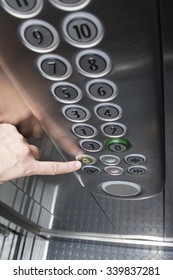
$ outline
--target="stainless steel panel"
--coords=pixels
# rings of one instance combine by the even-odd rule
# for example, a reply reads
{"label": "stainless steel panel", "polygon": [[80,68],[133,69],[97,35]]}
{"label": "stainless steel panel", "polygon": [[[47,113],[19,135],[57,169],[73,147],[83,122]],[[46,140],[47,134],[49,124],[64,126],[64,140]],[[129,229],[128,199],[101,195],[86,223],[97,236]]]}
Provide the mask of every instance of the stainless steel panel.
{"label": "stainless steel panel", "polygon": [[[125,171],[130,165],[123,159],[130,154],[141,154],[148,160],[144,164],[148,171],[146,175],[133,175],[126,172],[118,176],[112,176],[102,172],[96,176],[85,174],[81,171],[74,175],[49,177],[35,177],[13,181],[13,185],[22,190],[27,199],[22,207],[11,202],[11,207],[18,210],[25,220],[29,220],[42,227],[37,231],[44,235],[59,237],[67,236],[78,238],[102,240],[112,240],[125,242],[164,241],[164,196],[163,192],[164,184],[164,126],[161,65],[160,31],[158,1],[134,0],[99,1],[91,0],[82,11],[95,15],[104,27],[103,39],[91,48],[106,52],[110,58],[112,69],[104,78],[113,81],[118,88],[118,94],[110,103],[116,104],[122,108],[123,114],[119,121],[127,127],[127,132],[123,137],[132,143],[131,149],[120,154],[106,150],[95,153],[91,152],[84,152],[79,145],[79,138],[71,132],[71,127],[74,122],[65,119],[63,115],[63,104],[55,100],[51,94],[50,90],[54,81],[47,79],[40,74],[36,63],[38,58],[42,55],[26,47],[20,40],[19,28],[26,19],[14,17],[6,12],[1,6],[0,11],[0,35],[3,39],[0,45],[1,61],[3,66],[24,99],[35,115],[41,122],[55,146],[48,139],[43,144],[44,158],[52,160],[74,159],[77,154],[86,153],[97,158],[97,167],[103,170],[104,165],[98,160],[100,156],[107,153],[121,157],[121,166]],[[94,116],[94,107],[99,102],[88,97],[85,84],[95,77],[88,77],[77,70],[75,58],[84,49],[71,45],[63,36],[63,20],[69,13],[56,8],[48,1],[44,1],[44,7],[34,19],[45,20],[54,26],[59,33],[60,41],[58,48],[50,52],[56,55],[60,55],[64,57],[71,63],[73,72],[67,81],[76,85],[81,89],[83,98],[77,101],[77,106],[87,107],[91,112],[91,117],[86,123],[95,126],[99,131],[96,140],[103,143],[108,139],[100,130],[102,120]],[[125,181],[138,184],[142,188],[142,192],[137,196],[129,197],[125,199],[117,198],[102,192],[99,185],[109,181]],[[8,188],[4,189],[6,193],[3,200],[7,199]],[[48,223],[51,216],[51,224]],[[85,46],[85,51],[89,49]]]}
{"label": "stainless steel panel", "polygon": [[[86,34],[81,46],[81,41],[73,47],[73,42],[69,41],[63,33],[64,21],[69,12],[56,8],[47,1],[43,1],[43,9],[32,19],[18,18],[5,10],[1,7],[0,12],[1,23],[0,30],[0,35],[3,39],[0,46],[2,64],[8,74],[35,115],[42,123],[44,127],[65,159],[74,159],[76,155],[85,153],[96,157],[97,161],[96,166],[102,171],[96,176],[88,175],[88,172],[94,172],[94,167],[88,167],[87,174],[81,170],[75,174],[82,185],[91,192],[104,197],[112,198],[115,196],[103,191],[102,184],[109,182],[116,190],[117,186],[116,181],[121,181],[118,185],[120,194],[115,197],[135,200],[154,196],[162,191],[164,182],[164,159],[162,151],[164,140],[163,125],[163,116],[160,67],[160,51],[158,5],[157,1],[132,0],[128,1],[102,1],[91,0],[84,9],[78,11],[79,19],[85,15],[91,22],[93,18],[90,14],[96,16],[103,27],[103,39],[99,42],[93,41],[92,50]],[[82,91],[83,97],[74,106],[86,107],[90,112],[89,124],[93,124],[98,130],[98,134],[95,139],[91,139],[84,145],[92,151],[87,152],[82,149],[79,144],[79,138],[71,132],[71,126],[76,121],[70,121],[63,116],[66,107],[60,102],[55,101],[50,91],[54,81],[60,79],[55,77],[45,78],[50,75],[50,65],[55,65],[52,59],[48,65],[40,62],[46,74],[40,73],[38,64],[44,52],[48,58],[49,53],[63,57],[59,71],[63,71],[66,60],[71,64],[72,68],[67,75],[62,75],[64,79],[77,85]],[[100,77],[104,74],[105,78],[112,81],[117,85],[119,92],[116,98],[109,103],[101,103],[103,107],[99,112],[107,117],[106,122],[114,115],[114,109],[109,109],[109,104],[121,106],[123,113],[119,121],[126,125],[127,133],[123,138],[109,139],[99,129],[104,121],[94,115],[94,107],[99,103],[88,97],[85,88],[85,84],[94,77]],[[127,146],[127,150],[118,154],[121,158],[121,166],[124,170],[123,174],[119,173],[119,176],[110,175],[103,171],[104,166],[99,160],[100,155],[109,153],[114,154],[119,147],[125,148]],[[142,154],[147,158],[145,169],[139,166],[132,169],[133,174],[128,174],[128,165],[123,159],[129,154]],[[31,29],[30,24],[38,24],[41,20],[45,21],[42,28],[46,34],[44,44],[38,47],[39,33]],[[49,24],[53,25],[52,34],[58,32],[57,39],[48,47],[51,36],[49,30]],[[83,51],[85,56],[81,60],[83,70],[79,71],[76,60]],[[67,112],[74,118],[81,117],[75,107]],[[110,60],[110,65],[101,74],[98,67],[103,67],[108,56]],[[92,152],[93,145],[97,146],[100,141],[103,145],[103,150],[99,148],[97,152]],[[112,141],[116,142],[113,146],[113,150],[109,151],[108,147]],[[93,64],[90,59],[98,60],[98,65]],[[28,34],[28,43],[25,37],[24,33]],[[138,187],[132,186],[131,183],[136,183]],[[135,195],[137,188],[140,194]],[[98,29],[100,33],[100,26],[97,22]],[[125,185],[128,190],[123,192]],[[102,51],[105,55],[101,59]],[[130,190],[135,191],[132,196]],[[114,172],[119,172],[114,167]],[[72,69],[72,75],[68,77]],[[86,29],[86,19],[84,23]],[[91,143],[95,140],[99,142]]]}
{"label": "stainless steel panel", "polygon": [[163,57],[163,71],[164,85],[165,107],[165,149],[166,153],[165,157],[166,161],[166,176],[165,199],[165,236],[166,240],[173,241],[173,226],[172,222],[173,206],[172,208],[173,202],[173,179],[172,175],[173,161],[173,128],[172,124],[173,116],[172,110],[173,102],[173,93],[172,95],[173,88],[172,84],[173,70],[173,40],[172,36],[173,24],[172,13],[173,5],[172,1],[167,0],[165,1],[160,1],[161,20],[162,32]]}

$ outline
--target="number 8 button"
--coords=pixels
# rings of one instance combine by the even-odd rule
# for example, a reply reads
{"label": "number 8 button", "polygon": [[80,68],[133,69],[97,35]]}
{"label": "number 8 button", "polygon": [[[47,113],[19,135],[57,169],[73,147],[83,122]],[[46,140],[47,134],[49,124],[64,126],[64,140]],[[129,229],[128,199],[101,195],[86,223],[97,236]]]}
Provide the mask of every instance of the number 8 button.
{"label": "number 8 button", "polygon": [[101,51],[93,49],[89,49],[91,50],[85,50],[80,52],[76,57],[76,61],[77,67],[79,71],[82,74],[89,77],[101,77],[105,75],[110,71],[111,67],[111,62],[109,56],[105,53]]}

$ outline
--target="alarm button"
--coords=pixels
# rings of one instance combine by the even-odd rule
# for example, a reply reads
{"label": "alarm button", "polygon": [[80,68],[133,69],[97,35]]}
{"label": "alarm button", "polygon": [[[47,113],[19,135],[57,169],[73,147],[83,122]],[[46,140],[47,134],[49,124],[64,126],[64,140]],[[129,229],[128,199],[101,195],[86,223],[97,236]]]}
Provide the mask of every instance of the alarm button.
{"label": "alarm button", "polygon": [[78,155],[76,156],[76,160],[80,161],[82,164],[83,165],[94,164],[96,162],[96,158],[93,157],[89,155],[83,154],[82,155]]}

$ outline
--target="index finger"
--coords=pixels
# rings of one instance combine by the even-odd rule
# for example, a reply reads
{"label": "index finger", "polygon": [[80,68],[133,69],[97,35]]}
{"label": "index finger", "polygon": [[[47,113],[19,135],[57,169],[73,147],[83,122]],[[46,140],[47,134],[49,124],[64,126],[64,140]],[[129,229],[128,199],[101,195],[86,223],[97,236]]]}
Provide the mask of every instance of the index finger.
{"label": "index finger", "polygon": [[60,162],[53,162],[39,161],[35,161],[35,165],[30,175],[55,175],[68,173],[76,171],[81,168],[81,162],[79,161]]}

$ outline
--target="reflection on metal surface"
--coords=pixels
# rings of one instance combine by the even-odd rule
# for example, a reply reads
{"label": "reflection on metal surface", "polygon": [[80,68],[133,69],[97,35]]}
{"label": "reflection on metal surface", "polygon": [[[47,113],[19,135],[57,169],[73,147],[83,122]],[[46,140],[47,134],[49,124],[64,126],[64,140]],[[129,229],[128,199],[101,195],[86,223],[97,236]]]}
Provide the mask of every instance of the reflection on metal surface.
{"label": "reflection on metal surface", "polygon": [[[27,180],[19,180],[12,184],[17,188],[22,188],[21,192],[27,203],[18,210],[27,228],[27,222],[33,218],[38,234],[55,237],[102,241],[114,243],[143,244],[172,247],[172,212],[172,175],[168,183],[170,184],[166,190],[166,210],[164,213],[164,195],[162,191],[164,187],[164,133],[163,98],[161,90],[160,31],[158,8],[157,1],[144,0],[116,1],[111,0],[109,5],[105,5],[105,0],[88,2],[87,12],[96,15],[104,26],[105,30],[104,36],[97,46],[98,54],[108,53],[108,60],[112,68],[105,72],[106,77],[102,80],[114,83],[118,89],[118,95],[115,94],[103,104],[106,95],[105,88],[95,87],[97,97],[93,99],[88,95],[86,85],[90,84],[90,78],[85,76],[82,71],[78,71],[75,59],[82,52],[61,38],[58,48],[54,50],[54,55],[62,56],[73,66],[67,79],[67,83],[63,82],[62,96],[65,104],[70,104],[70,93],[66,85],[75,84],[76,88],[81,90],[81,95],[74,105],[65,105],[61,102],[56,101],[52,95],[52,81],[41,75],[36,64],[41,55],[27,49],[18,39],[19,21],[0,8],[0,36],[5,39],[0,43],[1,62],[5,70],[27,104],[42,125],[54,144],[54,149],[49,139],[43,148],[45,158],[51,160],[72,160],[79,156],[84,154],[84,147],[89,155],[96,159],[94,165],[100,173],[94,176],[93,165],[85,166],[79,171],[75,173],[76,177],[70,174],[65,176],[31,178]],[[102,190],[101,186],[106,182],[115,182],[115,177],[105,172],[105,162],[101,162],[102,156],[118,156],[118,167],[124,172],[117,177],[119,182],[130,182],[131,186],[141,186],[136,188],[138,192],[121,199],[121,196],[115,197]],[[166,131],[170,138],[166,142],[168,165],[168,175],[172,174],[172,126],[172,69],[165,78],[166,102]],[[118,115],[120,121],[127,129],[125,138],[111,137],[103,132],[103,124],[111,120],[114,107],[122,108],[123,114]],[[56,8],[48,1],[44,1],[44,6],[39,15],[40,20],[48,21],[53,27],[61,27],[65,12]],[[91,50],[86,49],[83,53],[82,67],[91,73],[87,76],[94,77],[93,72],[103,70],[106,64],[96,56],[92,56]],[[127,155],[142,155],[147,173],[142,175],[128,173],[129,164],[127,160]],[[46,71],[55,76],[57,64],[53,61],[49,61],[46,67]],[[73,130],[80,121],[84,124],[80,138]],[[16,206],[13,200],[8,204],[8,189],[3,199],[7,206],[14,210]],[[87,124],[90,129],[94,127],[97,131],[88,139]],[[94,108],[101,108],[100,116],[94,114]],[[116,133],[116,127],[109,127],[109,133]],[[169,48],[165,53],[165,58],[172,56]],[[165,242],[165,215],[166,211],[166,240],[171,242]],[[82,108],[86,108],[89,117],[85,119],[85,112]],[[104,149],[95,149],[95,144],[99,144]],[[32,213],[33,204],[37,212]],[[85,145],[80,147],[81,139]],[[63,116],[68,108],[67,117]],[[112,148],[104,143],[113,144]],[[51,220],[51,225],[44,223]],[[15,189],[10,188],[11,195]],[[43,226],[38,230],[37,225]],[[51,199],[47,205],[47,198]],[[126,143],[127,149],[122,145]],[[85,167],[89,168],[84,172]]]}

